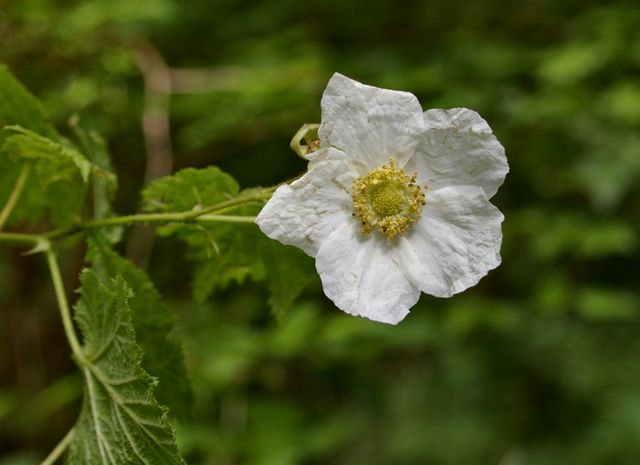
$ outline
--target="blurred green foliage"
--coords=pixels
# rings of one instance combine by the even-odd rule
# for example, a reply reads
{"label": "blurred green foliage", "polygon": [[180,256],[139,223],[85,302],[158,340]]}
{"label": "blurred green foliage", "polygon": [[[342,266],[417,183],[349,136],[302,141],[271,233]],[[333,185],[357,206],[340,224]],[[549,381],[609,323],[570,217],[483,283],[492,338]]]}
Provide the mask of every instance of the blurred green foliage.
{"label": "blurred green foliage", "polygon": [[[42,101],[56,127],[65,135],[69,116],[76,114],[107,139],[121,183],[116,209],[122,213],[137,211],[146,162],[140,123],[145,91],[136,56],[152,43],[175,71],[175,93],[170,102],[175,167],[218,165],[238,179],[243,188],[282,181],[301,172],[305,165],[287,149],[289,140],[302,123],[319,121],[319,99],[324,85],[334,70],[373,85],[412,91],[426,107],[470,107],[485,117],[505,147],[512,171],[494,201],[505,212],[503,265],[466,293],[445,301],[424,296],[401,326],[390,327],[343,315],[323,295],[317,282],[280,321],[270,316],[265,288],[250,284],[236,285],[198,305],[190,302],[190,268],[179,240],[159,239],[149,265],[155,283],[177,312],[196,403],[190,420],[177,423],[179,445],[190,464],[474,464],[529,465],[566,463],[586,465],[635,464],[640,453],[640,255],[640,8],[635,1],[528,0],[510,3],[493,0],[466,1],[453,6],[441,0],[396,2],[328,1],[311,4],[289,0],[135,0],[0,1],[0,58]],[[6,464],[36,464],[76,420],[80,391],[77,380],[62,385],[56,395],[42,396],[46,387],[73,371],[42,263],[5,249],[0,250],[0,437]],[[64,263],[70,288],[82,263],[82,252],[72,247]]]}

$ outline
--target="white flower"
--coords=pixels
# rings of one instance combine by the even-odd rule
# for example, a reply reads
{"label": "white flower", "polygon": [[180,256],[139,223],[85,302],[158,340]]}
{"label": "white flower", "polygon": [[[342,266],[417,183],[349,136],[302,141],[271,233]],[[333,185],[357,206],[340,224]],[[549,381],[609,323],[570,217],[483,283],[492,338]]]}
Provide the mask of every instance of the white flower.
{"label": "white flower", "polygon": [[280,186],[255,221],[266,235],[283,243],[297,246],[316,259],[316,266],[326,294],[342,311],[393,325],[402,320],[417,301],[421,291],[439,297],[449,297],[474,285],[489,271],[500,264],[501,225],[504,215],[488,201],[503,182],[508,169],[503,147],[496,139],[487,123],[475,112],[465,108],[422,110],[417,98],[409,93],[367,86],[336,73],[330,80],[322,98],[322,119],[318,134],[321,149],[309,154],[309,172],[289,185]]}

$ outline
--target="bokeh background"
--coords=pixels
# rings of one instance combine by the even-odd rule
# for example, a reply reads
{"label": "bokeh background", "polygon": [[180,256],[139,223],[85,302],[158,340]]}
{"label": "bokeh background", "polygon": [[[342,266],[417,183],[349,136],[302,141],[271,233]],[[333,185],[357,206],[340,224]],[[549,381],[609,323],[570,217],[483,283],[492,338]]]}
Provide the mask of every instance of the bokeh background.
{"label": "bokeh background", "polygon": [[[219,165],[246,187],[276,183],[300,173],[305,165],[288,148],[289,140],[302,123],[319,121],[322,89],[334,70],[375,86],[409,90],[427,107],[468,107],[481,112],[505,147],[512,171],[494,201],[505,214],[502,266],[465,293],[446,300],[423,296],[408,318],[395,328],[344,315],[324,297],[318,282],[280,319],[269,314],[265,288],[248,283],[233,286],[201,305],[190,302],[190,271],[180,242],[159,238],[150,254],[131,238],[120,249],[147,268],[176,313],[195,394],[192,418],[175,423],[181,449],[190,464],[291,465],[295,464],[448,465],[636,464],[640,455],[640,8],[638,1],[548,0],[379,1],[216,0],[0,0],[0,58],[43,102],[51,118],[63,133],[73,113],[107,138],[121,183],[116,205],[122,214],[136,211],[145,176],[151,177],[141,122],[146,107],[169,108],[172,167]],[[0,465],[36,465],[76,420],[82,384],[71,361],[41,257],[22,257],[18,251],[2,248],[0,262]],[[84,252],[78,245],[69,249],[64,262],[66,284],[75,287]],[[172,82],[171,96],[164,94],[167,74]]]}

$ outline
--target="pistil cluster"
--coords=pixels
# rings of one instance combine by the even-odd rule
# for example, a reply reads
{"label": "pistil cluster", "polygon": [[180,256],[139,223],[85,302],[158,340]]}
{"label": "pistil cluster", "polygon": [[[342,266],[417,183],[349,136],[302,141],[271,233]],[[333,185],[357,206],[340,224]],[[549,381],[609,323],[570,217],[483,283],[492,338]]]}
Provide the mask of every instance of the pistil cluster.
{"label": "pistil cluster", "polygon": [[416,172],[409,176],[401,169],[396,168],[393,158],[388,164],[382,166],[355,180],[352,187],[352,196],[354,208],[353,216],[361,222],[361,230],[364,234],[368,234],[376,230],[390,240],[411,228],[421,217],[422,208],[426,203],[425,196],[421,187],[416,183],[417,176]]}

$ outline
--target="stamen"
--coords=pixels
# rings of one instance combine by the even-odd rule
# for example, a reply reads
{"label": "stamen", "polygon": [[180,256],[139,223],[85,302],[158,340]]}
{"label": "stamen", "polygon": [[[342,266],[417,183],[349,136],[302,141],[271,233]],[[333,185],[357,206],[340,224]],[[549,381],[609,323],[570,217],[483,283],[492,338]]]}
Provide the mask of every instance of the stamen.
{"label": "stamen", "polygon": [[416,172],[409,176],[402,170],[395,167],[394,159],[391,159],[388,165],[384,165],[355,180],[352,187],[352,195],[354,207],[353,215],[359,219],[362,225],[361,229],[364,234],[368,234],[376,230],[390,240],[408,230],[420,219],[422,208],[426,203],[425,196],[420,186],[416,184],[417,178]]}

